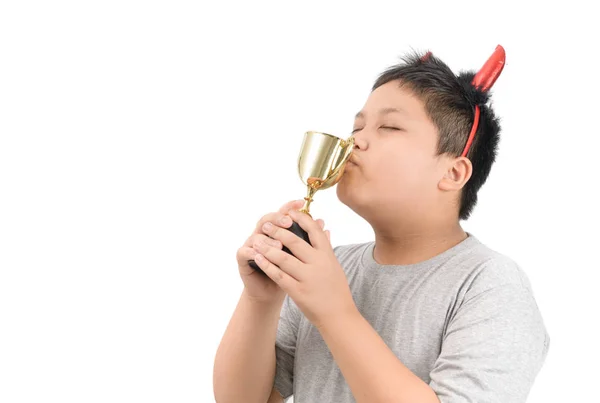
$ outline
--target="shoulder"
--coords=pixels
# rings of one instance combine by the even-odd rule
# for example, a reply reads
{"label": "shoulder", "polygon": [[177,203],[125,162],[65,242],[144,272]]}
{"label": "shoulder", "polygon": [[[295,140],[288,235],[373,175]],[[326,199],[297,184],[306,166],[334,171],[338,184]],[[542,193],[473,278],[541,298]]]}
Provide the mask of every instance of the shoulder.
{"label": "shoulder", "polygon": [[361,257],[366,249],[372,242],[365,242],[363,243],[356,243],[340,245],[334,247],[333,250],[339,261],[351,259],[358,257]]}
{"label": "shoulder", "polygon": [[519,263],[505,253],[500,252],[477,240],[465,256],[463,260],[457,263],[458,269],[465,272],[468,285],[468,290],[470,294],[477,294],[493,288],[505,286],[511,286],[531,291],[531,285],[526,273]]}
{"label": "shoulder", "polygon": [[534,335],[542,344],[544,353],[548,349],[549,337],[528,276],[525,271],[518,262],[506,254],[493,249],[481,242],[477,241],[461,261],[448,270],[462,272],[462,277],[456,283],[455,298],[451,311],[450,319],[458,319],[459,323],[468,322],[473,324],[480,320],[488,320],[510,324],[510,332],[520,331]]}
{"label": "shoulder", "polygon": [[357,271],[361,264],[364,254],[368,248],[373,242],[365,242],[363,243],[356,243],[340,245],[333,248],[334,253],[338,261],[346,273],[346,275],[351,275],[352,272]]}
{"label": "shoulder", "polygon": [[[449,292],[453,291],[463,295],[467,291],[471,294],[476,294],[499,286],[510,285],[517,286],[530,290],[531,286],[528,278],[525,272],[517,262],[507,255],[491,248],[470,233],[469,239],[429,261],[419,264],[430,272],[431,280],[438,284],[445,284],[444,289]],[[335,255],[342,266],[346,271],[362,263],[365,252],[370,251],[374,241],[367,242],[339,245],[333,248]]]}

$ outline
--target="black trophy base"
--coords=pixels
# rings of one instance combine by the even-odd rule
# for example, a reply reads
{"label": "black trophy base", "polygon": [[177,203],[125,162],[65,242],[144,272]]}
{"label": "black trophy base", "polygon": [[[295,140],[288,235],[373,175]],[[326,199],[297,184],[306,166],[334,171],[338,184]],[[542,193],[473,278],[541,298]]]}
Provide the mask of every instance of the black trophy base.
{"label": "black trophy base", "polygon": [[[310,245],[311,245],[307,232],[300,227],[300,225],[295,222],[293,222],[291,227],[287,228],[290,231],[304,240]],[[266,275],[259,267],[253,259],[248,261],[250,267],[262,274],[266,276]],[[282,250],[287,253],[293,256],[292,252],[285,246],[283,246]]]}

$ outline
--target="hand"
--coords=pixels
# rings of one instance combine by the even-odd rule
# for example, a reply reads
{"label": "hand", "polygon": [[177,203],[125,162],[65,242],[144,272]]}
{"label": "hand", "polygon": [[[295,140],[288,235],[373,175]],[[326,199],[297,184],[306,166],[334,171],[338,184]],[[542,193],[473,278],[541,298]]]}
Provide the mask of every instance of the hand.
{"label": "hand", "polygon": [[270,237],[277,240],[290,249],[294,256],[286,253],[279,248],[263,243],[257,246],[259,253],[254,258],[261,269],[283,290],[291,297],[310,322],[320,329],[323,324],[348,314],[354,314],[357,310],[343,269],[339,263],[332,248],[328,231],[324,231],[317,221],[313,220],[309,215],[293,210],[287,214],[308,233],[311,245],[292,233],[271,222],[263,226],[263,232]]}
{"label": "hand", "polygon": [[[248,261],[254,259],[257,253],[255,246],[261,242],[265,242],[275,249],[281,250],[283,247],[280,241],[272,239],[266,235],[262,229],[264,223],[269,222],[296,237],[298,237],[286,229],[292,225],[292,220],[287,213],[290,210],[295,210],[299,209],[303,206],[304,200],[296,200],[285,204],[276,212],[267,214],[260,219],[253,233],[237,251],[236,257],[238,262],[238,267],[241,278],[244,284],[244,291],[251,298],[256,301],[263,302],[271,302],[282,301],[286,293],[267,276],[253,269],[249,266]],[[322,220],[318,220],[318,223],[322,229],[324,225]]]}

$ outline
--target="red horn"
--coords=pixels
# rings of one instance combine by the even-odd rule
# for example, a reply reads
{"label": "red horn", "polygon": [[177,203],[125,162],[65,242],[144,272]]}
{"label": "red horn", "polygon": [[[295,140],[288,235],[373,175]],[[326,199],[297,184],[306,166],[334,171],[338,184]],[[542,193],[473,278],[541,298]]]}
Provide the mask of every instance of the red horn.
{"label": "red horn", "polygon": [[505,49],[500,45],[498,45],[494,52],[478,72],[473,79],[472,84],[481,91],[485,92],[491,88],[502,71],[505,63]]}
{"label": "red horn", "polygon": [[[471,84],[480,91],[485,92],[491,88],[504,68],[505,60],[505,49],[500,45],[498,45],[494,52],[474,77]],[[474,122],[465,147],[461,155],[465,158],[474,140],[475,134],[477,130],[480,118],[480,109],[479,105],[475,105],[475,115]]]}

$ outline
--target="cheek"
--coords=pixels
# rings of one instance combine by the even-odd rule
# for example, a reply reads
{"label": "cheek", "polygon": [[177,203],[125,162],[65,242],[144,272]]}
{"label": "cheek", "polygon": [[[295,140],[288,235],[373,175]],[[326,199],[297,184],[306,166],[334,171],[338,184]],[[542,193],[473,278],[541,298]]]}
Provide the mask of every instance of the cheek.
{"label": "cheek", "polygon": [[406,153],[386,151],[386,153],[381,155],[374,161],[375,165],[375,170],[383,175],[387,178],[408,178],[412,176],[416,166],[416,161],[413,155]]}
{"label": "cheek", "polygon": [[430,168],[425,157],[417,153],[406,152],[406,153],[397,152],[395,153],[387,153],[376,160],[374,169],[373,171],[378,174],[377,184],[380,191],[390,193],[396,192],[406,194],[406,190],[410,189],[412,193],[424,188],[427,183],[428,172]]}

